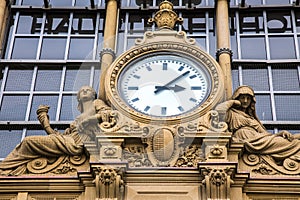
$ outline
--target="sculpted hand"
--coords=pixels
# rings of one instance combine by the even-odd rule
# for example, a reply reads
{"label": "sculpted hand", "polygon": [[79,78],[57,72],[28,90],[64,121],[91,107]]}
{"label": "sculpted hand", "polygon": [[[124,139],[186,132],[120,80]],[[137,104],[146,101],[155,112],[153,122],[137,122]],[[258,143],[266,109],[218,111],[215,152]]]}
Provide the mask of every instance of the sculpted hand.
{"label": "sculpted hand", "polygon": [[277,135],[282,137],[290,141],[292,141],[294,138],[293,134],[292,134],[289,132],[285,130],[278,132]]}

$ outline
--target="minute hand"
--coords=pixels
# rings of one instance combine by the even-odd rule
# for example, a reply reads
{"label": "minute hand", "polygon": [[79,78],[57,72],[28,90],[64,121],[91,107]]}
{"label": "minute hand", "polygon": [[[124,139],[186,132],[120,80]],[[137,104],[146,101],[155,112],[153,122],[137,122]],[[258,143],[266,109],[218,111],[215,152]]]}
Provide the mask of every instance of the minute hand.
{"label": "minute hand", "polygon": [[186,71],[186,72],[177,77],[169,82],[163,86],[162,87],[158,87],[154,92],[156,94],[161,91],[165,89],[163,88],[165,88],[177,81],[183,77],[190,73],[190,71]]}

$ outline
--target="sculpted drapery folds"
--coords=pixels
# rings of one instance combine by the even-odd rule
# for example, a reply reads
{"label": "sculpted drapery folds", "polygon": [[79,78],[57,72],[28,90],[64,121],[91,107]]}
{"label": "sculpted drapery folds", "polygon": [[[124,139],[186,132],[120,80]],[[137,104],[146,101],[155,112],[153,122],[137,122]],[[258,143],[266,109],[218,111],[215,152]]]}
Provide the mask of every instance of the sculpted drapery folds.
{"label": "sculpted drapery folds", "polygon": [[47,106],[40,106],[37,112],[39,121],[47,133],[47,136],[31,136],[25,137],[23,141],[0,163],[0,175],[19,175],[27,173],[27,163],[38,158],[54,159],[63,156],[77,156],[84,153],[84,149],[83,142],[86,141],[92,140],[94,136],[94,131],[97,131],[99,128],[98,124],[107,120],[105,117],[109,111],[111,113],[111,108],[106,105],[101,99],[95,99],[96,93],[94,89],[88,86],[83,86],[79,91],[77,95],[78,104],[78,108],[81,113],[69,127],[62,133],[54,130],[50,127],[49,118],[47,114],[49,107]]}
{"label": "sculpted drapery folds", "polygon": [[233,132],[233,142],[243,142],[245,150],[249,153],[257,154],[262,155],[267,155],[272,157],[276,163],[281,164],[284,159],[288,158],[298,162],[300,161],[300,145],[299,134],[295,134],[293,135],[287,131],[282,131],[275,134],[267,132],[265,128],[261,123],[256,115],[255,106],[256,101],[254,93],[252,89],[248,86],[239,86],[235,91],[231,99],[231,100],[225,102],[218,105],[215,109],[220,113],[225,114],[225,119],[228,124],[229,130]]}

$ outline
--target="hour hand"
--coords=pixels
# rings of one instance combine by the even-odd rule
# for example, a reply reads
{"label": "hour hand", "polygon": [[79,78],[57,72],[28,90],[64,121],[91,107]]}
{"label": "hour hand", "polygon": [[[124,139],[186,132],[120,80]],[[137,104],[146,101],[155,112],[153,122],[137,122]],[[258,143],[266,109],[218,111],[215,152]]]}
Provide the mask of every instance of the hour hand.
{"label": "hour hand", "polygon": [[173,90],[175,92],[179,92],[185,89],[186,89],[186,88],[176,85],[174,87],[168,86],[170,87],[166,86],[155,86],[156,91],[155,89],[154,93],[156,94],[161,91],[164,90]]}

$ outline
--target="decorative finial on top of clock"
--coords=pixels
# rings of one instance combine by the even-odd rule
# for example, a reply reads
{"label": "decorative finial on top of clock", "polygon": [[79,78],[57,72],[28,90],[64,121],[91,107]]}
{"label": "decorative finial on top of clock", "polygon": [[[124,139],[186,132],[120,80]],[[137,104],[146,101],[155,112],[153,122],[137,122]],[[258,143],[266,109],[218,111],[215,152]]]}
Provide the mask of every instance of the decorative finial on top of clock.
{"label": "decorative finial on top of clock", "polygon": [[181,23],[183,22],[183,18],[178,16],[173,10],[173,4],[170,2],[166,0],[162,2],[161,2],[159,6],[159,8],[160,10],[156,12],[154,18],[150,18],[148,21],[151,25],[154,21],[160,29],[165,29],[163,28],[169,29],[173,29],[176,23]]}

